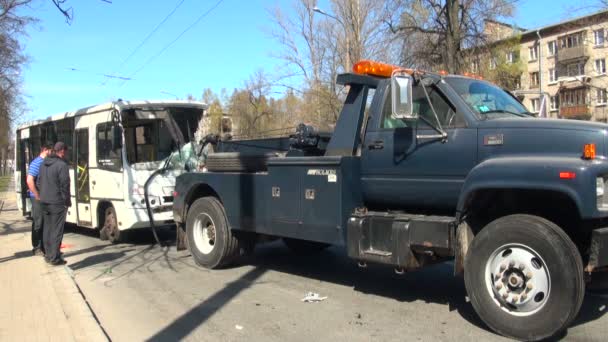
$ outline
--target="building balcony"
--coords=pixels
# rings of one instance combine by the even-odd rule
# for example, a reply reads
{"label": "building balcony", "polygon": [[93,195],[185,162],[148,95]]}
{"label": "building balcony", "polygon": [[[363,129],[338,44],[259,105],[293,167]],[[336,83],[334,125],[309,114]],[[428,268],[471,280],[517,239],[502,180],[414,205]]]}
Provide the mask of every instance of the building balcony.
{"label": "building balcony", "polygon": [[562,118],[568,119],[589,120],[592,116],[592,110],[591,105],[585,104],[583,105],[567,106],[563,106],[559,108],[559,113]]}
{"label": "building balcony", "polygon": [[588,58],[591,54],[591,47],[586,44],[568,48],[562,48],[558,49],[557,54],[557,62],[561,63],[573,61],[579,59]]}

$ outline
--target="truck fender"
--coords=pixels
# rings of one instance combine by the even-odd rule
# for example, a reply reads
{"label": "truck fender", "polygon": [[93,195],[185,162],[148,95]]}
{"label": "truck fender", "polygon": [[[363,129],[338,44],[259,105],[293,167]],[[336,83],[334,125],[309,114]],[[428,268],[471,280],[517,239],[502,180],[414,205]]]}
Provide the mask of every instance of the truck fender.
{"label": "truck fender", "polygon": [[[477,191],[495,189],[544,190],[558,192],[565,194],[574,202],[581,217],[593,215],[595,211],[595,175],[587,163],[579,158],[568,157],[526,156],[513,156],[489,159],[484,161],[471,170],[464,183],[460,194],[457,206],[457,220],[461,221],[468,210],[469,202]],[[560,179],[560,172],[573,172],[577,175],[572,179]],[[592,190],[593,188],[593,193],[586,194]]]}
{"label": "truck fender", "polygon": [[217,193],[209,184],[200,182],[202,183],[195,183],[190,186],[189,189],[184,198],[183,206],[181,212],[182,222],[176,222],[176,246],[178,251],[187,249],[188,244],[186,230],[186,216],[189,209],[189,203],[193,202],[197,198],[208,196],[213,196],[217,198],[221,201]]}

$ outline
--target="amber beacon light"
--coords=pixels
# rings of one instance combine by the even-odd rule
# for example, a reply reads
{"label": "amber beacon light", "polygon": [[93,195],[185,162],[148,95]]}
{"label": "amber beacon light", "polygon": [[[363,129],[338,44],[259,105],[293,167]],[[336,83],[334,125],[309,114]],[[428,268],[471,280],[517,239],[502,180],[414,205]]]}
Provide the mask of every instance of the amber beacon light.
{"label": "amber beacon light", "polygon": [[595,159],[596,157],[596,145],[593,143],[589,143],[591,144],[586,144],[584,145],[583,154],[583,158],[586,159]]}
{"label": "amber beacon light", "polygon": [[374,76],[385,77],[391,77],[394,70],[403,69],[399,67],[394,65],[377,62],[368,60],[362,60],[353,65],[353,72],[359,74]]}

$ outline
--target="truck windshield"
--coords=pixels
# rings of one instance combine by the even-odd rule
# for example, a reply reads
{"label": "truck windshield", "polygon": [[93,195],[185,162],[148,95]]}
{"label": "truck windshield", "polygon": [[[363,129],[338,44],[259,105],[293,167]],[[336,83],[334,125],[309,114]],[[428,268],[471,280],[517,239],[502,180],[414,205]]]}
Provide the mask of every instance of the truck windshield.
{"label": "truck windshield", "polygon": [[487,119],[511,116],[530,117],[530,113],[519,101],[502,89],[488,82],[472,79],[460,77],[446,77],[446,81],[463,99],[476,114],[482,119]]}

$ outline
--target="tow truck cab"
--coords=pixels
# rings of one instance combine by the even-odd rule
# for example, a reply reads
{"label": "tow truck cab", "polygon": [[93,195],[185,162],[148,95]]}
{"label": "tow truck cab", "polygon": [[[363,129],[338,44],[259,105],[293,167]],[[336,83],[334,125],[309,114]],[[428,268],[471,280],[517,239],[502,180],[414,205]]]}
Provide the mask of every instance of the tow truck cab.
{"label": "tow truck cab", "polygon": [[[585,276],[608,265],[608,224],[608,201],[604,195],[608,175],[607,124],[534,118],[511,94],[488,82],[470,77],[425,73],[365,60],[355,65],[353,73],[340,75],[337,82],[350,88],[333,134],[328,141],[305,126],[287,142],[274,144],[275,157],[266,156],[262,166],[251,170],[220,168],[204,173],[186,173],[177,178],[173,213],[182,237],[198,264],[210,268],[224,266],[236,257],[240,248],[251,245],[252,239],[260,235],[284,238],[289,245],[310,248],[331,245],[343,246],[359,264],[378,263],[393,265],[398,273],[454,258],[455,273],[463,273],[472,304],[489,327],[506,336],[529,339],[547,338],[566,328],[581,307]],[[235,155],[243,161],[251,157],[251,142],[247,152]],[[238,153],[238,141],[223,144]],[[520,322],[523,316],[535,324]],[[567,269],[570,279],[559,274]]]}

